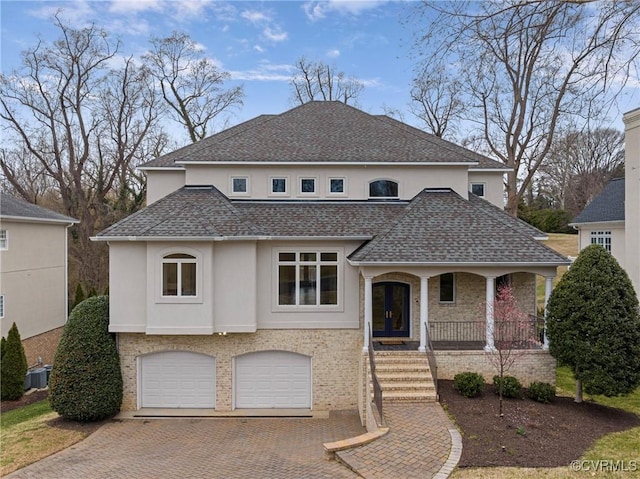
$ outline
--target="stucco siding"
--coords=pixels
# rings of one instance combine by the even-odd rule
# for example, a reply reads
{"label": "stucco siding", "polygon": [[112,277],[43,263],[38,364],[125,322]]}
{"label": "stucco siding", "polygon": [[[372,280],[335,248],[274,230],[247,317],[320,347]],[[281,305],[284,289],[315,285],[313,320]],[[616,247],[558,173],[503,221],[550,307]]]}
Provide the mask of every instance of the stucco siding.
{"label": "stucco siding", "polygon": [[484,199],[501,208],[504,208],[505,199],[504,194],[504,172],[494,172],[474,171],[470,171],[468,175],[469,191],[471,191],[471,183],[481,183],[485,184],[485,194]]}
{"label": "stucco siding", "polygon": [[151,336],[142,334],[118,333],[118,342],[124,385],[123,411],[130,411],[138,408],[138,358],[142,355],[163,351],[189,351],[203,353],[216,358],[216,411],[231,411],[233,407],[233,361],[236,356],[250,352],[274,350],[289,351],[309,356],[312,360],[312,409],[317,410],[348,409],[357,407],[358,395],[358,368],[362,346],[360,333],[356,330],[267,330],[249,334],[229,334],[225,336]]}
{"label": "stucco siding", "polygon": [[146,327],[147,305],[147,265],[146,244],[135,242],[114,242],[110,244],[109,259],[110,269],[109,273],[110,283],[109,289],[110,309],[110,332],[116,332],[126,331],[133,332],[144,332]]}
{"label": "stucco siding", "polygon": [[636,293],[640,295],[640,107],[625,114],[623,118],[625,125],[625,228],[626,254],[625,267],[634,285]]}
{"label": "stucco siding", "polygon": [[178,168],[168,170],[147,170],[145,171],[147,178],[147,194],[146,196],[147,206],[185,185],[185,171]]}

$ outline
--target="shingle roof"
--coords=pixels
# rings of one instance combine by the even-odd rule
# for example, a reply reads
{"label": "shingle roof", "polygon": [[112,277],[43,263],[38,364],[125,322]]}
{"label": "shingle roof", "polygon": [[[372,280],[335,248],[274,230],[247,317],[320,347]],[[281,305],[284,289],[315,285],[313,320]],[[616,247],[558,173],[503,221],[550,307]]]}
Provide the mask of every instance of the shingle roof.
{"label": "shingle roof", "polygon": [[573,221],[572,224],[595,222],[625,221],[625,207],[624,203],[625,197],[625,178],[618,178],[610,181],[605,187],[602,192],[593,199]]}
{"label": "shingle roof", "polygon": [[479,199],[468,201],[449,189],[430,190],[426,188],[412,200],[406,210],[388,230],[373,239],[351,255],[350,260],[359,263],[420,263],[427,264],[442,263],[446,264],[461,263],[535,263],[564,264],[568,261],[556,252],[534,240],[516,220],[505,213],[498,217],[498,210],[487,202]]}
{"label": "shingle roof", "polygon": [[78,223],[78,220],[17,198],[4,192],[1,192],[0,201],[0,216],[5,218],[9,217],[14,218],[19,218],[25,220],[29,219],[44,222]]}
{"label": "shingle roof", "polygon": [[425,263],[528,263],[565,264],[567,259],[533,239],[541,233],[498,209],[484,200],[477,198],[467,201],[449,189],[437,190],[424,190],[410,201],[360,201],[344,200],[322,201],[230,200],[213,187],[184,187],[105,230],[97,236],[104,240],[134,237],[141,240],[153,238],[201,238],[206,239],[225,238],[356,238],[368,241],[349,258],[354,262],[375,263],[414,262]]}
{"label": "shingle roof", "polygon": [[475,168],[505,168],[501,164],[476,153],[385,116],[372,115],[340,102],[310,102],[277,115],[263,115],[144,164],[142,168],[166,167],[177,166],[182,162],[315,162],[398,163],[403,162],[466,163]]}

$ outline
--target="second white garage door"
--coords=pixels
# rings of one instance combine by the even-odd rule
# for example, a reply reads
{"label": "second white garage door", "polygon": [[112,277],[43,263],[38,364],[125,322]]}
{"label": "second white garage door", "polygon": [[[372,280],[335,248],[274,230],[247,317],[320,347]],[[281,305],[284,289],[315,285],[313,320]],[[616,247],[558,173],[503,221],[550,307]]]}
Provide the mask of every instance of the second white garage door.
{"label": "second white garage door", "polygon": [[215,408],[215,358],[207,355],[184,351],[165,351],[140,357],[140,387],[141,407],[154,408]]}
{"label": "second white garage door", "polygon": [[251,353],[240,356],[235,359],[235,407],[259,409],[268,408],[311,408],[311,358],[300,354],[282,351],[262,351],[264,352]]}

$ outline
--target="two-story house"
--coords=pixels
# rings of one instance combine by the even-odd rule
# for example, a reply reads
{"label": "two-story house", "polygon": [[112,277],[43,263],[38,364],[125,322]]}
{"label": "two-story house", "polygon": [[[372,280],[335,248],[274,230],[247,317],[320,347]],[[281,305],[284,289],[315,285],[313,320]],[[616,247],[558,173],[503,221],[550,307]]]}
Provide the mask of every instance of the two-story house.
{"label": "two-story house", "polygon": [[6,337],[11,326],[15,322],[20,333],[29,366],[37,365],[39,361],[51,364],[67,317],[67,287],[67,229],[77,220],[22,200],[2,192],[0,199],[0,320],[2,336]]}
{"label": "two-story house", "polygon": [[[502,211],[504,165],[390,118],[366,113],[338,102],[312,102],[277,115],[263,115],[144,164],[148,180],[148,206],[100,233],[95,239],[110,242],[110,331],[117,333],[124,378],[124,410],[163,408],[200,408],[217,413],[264,413],[264,408],[315,411],[363,407],[368,346],[405,348],[421,354],[435,346],[439,377],[450,378],[459,371],[478,370],[490,378],[494,373],[486,357],[494,347],[493,301],[498,286],[511,283],[524,309],[536,315],[536,276],[544,276],[548,298],[557,267],[569,261],[539,242],[545,234]],[[543,345],[540,333],[512,373],[527,383],[533,380],[555,382],[555,362]]]}

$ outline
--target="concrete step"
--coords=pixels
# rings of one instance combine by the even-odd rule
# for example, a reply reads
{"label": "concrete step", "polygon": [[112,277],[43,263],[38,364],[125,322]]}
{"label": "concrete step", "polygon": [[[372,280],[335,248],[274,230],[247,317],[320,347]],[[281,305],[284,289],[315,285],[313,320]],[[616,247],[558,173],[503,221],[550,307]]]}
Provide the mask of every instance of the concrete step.
{"label": "concrete step", "polygon": [[435,385],[431,382],[425,382],[419,383],[408,381],[396,381],[392,382],[381,382],[381,386],[384,391],[405,391],[420,392],[435,391]]}
{"label": "concrete step", "polygon": [[389,391],[387,392],[383,391],[383,401],[387,403],[406,402],[406,403],[413,402],[436,402],[436,395],[434,390],[432,393],[415,392],[407,391]]}
{"label": "concrete step", "polygon": [[382,382],[385,381],[395,381],[414,380],[419,381],[423,380],[432,381],[432,376],[428,370],[420,369],[404,371],[399,372],[395,370],[388,371],[382,370],[377,370],[376,373],[378,380]]}
{"label": "concrete step", "polygon": [[402,374],[416,373],[423,372],[430,375],[430,370],[428,366],[419,364],[408,364],[404,365],[390,364],[376,364],[376,372],[378,375],[390,373],[391,374],[404,375]]}

